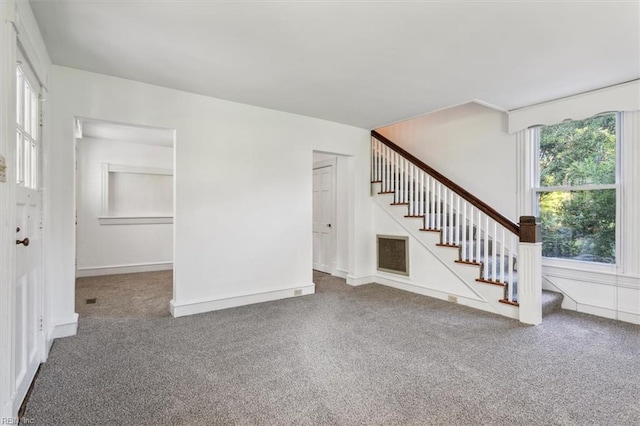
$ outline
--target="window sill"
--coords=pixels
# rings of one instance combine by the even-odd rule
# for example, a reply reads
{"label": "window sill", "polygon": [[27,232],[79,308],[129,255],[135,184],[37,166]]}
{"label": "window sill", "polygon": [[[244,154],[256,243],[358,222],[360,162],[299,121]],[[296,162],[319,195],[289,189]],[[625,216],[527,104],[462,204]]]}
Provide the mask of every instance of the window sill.
{"label": "window sill", "polygon": [[100,225],[127,225],[150,224],[173,224],[173,216],[117,216],[119,217],[111,216],[102,216],[98,218]]}
{"label": "window sill", "polygon": [[617,274],[617,269],[616,264],[609,264],[593,262],[575,260],[556,258],[542,257],[542,266],[570,270],[584,271],[608,274]]}

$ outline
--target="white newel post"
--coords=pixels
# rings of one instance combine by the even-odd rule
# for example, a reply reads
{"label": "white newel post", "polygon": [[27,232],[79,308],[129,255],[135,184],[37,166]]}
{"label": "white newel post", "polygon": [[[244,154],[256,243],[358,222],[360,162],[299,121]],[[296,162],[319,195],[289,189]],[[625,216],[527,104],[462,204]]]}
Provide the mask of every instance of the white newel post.
{"label": "white newel post", "polygon": [[527,324],[536,325],[542,323],[542,287],[541,270],[542,248],[540,224],[535,216],[520,216],[520,240],[518,248],[518,297],[520,321]]}

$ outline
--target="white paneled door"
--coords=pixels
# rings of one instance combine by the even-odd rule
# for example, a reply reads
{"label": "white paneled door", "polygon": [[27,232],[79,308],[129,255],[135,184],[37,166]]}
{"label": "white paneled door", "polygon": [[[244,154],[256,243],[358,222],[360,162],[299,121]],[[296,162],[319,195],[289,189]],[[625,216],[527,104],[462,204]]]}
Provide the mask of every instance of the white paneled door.
{"label": "white paneled door", "polygon": [[25,58],[19,56],[16,78],[17,86],[16,97],[17,101],[16,116],[16,188],[15,279],[13,296],[14,312],[13,368],[12,373],[15,394],[13,412],[17,412],[26,394],[44,354],[43,317],[44,308],[42,272],[43,256],[42,231],[42,194],[40,182],[41,168],[40,115],[39,85]]}
{"label": "white paneled door", "polygon": [[334,165],[329,165],[324,167],[314,168],[313,173],[313,269],[323,272],[331,273],[331,267],[333,248],[333,214],[334,186],[333,182],[334,170]]}
{"label": "white paneled door", "polygon": [[42,311],[42,271],[41,192],[18,185],[17,193],[16,218],[16,279],[14,295],[15,299],[14,309],[15,321],[15,349],[14,362],[16,398],[15,403],[19,406],[28,389],[42,358],[41,353],[43,342],[43,338],[41,334],[40,316]]}

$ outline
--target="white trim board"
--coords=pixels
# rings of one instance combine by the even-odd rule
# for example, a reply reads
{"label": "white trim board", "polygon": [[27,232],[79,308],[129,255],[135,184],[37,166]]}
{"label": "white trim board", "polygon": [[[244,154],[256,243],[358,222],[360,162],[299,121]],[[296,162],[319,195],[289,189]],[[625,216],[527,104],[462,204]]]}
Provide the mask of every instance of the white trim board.
{"label": "white trim board", "polygon": [[549,125],[559,123],[566,119],[580,120],[600,113],[616,111],[634,111],[640,109],[640,97],[638,93],[640,89],[640,79],[636,80],[559,99],[514,110],[508,111],[508,133],[514,133],[532,126],[543,125]]}
{"label": "white trim board", "polygon": [[123,274],[131,273],[152,272],[156,271],[173,270],[173,262],[147,262],[149,263],[144,263],[121,265],[95,266],[85,267],[78,267],[76,274],[76,278],[85,277]]}
{"label": "white trim board", "polygon": [[336,276],[341,278],[346,279],[348,275],[348,271],[336,267],[334,270],[333,276]]}
{"label": "white trim board", "polygon": [[147,217],[139,216],[99,216],[98,218],[100,225],[129,225],[152,224],[173,224],[173,216],[145,216]]}
{"label": "white trim board", "polygon": [[518,320],[519,318],[519,308],[515,306],[504,304],[504,306],[500,306],[500,312],[496,311],[496,308],[486,301],[478,299],[473,299],[453,293],[449,293],[399,280],[380,276],[374,277],[374,283],[421,295],[441,300],[448,301],[448,296],[455,296],[458,304],[466,306],[494,314]]}
{"label": "white trim board", "polygon": [[374,283],[375,279],[375,276],[366,276],[356,277],[352,275],[347,275],[346,278],[346,282],[347,284],[355,287],[356,286],[370,284]]}
{"label": "white trim board", "polygon": [[[265,302],[274,301],[287,298],[296,297],[313,294],[315,293],[315,284],[311,283],[263,292],[216,299],[207,299],[176,303],[174,299],[170,301],[170,310],[173,317],[178,317],[214,311]],[[299,290],[301,294],[294,294]]]}
{"label": "white trim board", "polygon": [[51,334],[52,339],[60,338],[64,337],[73,336],[77,334],[78,320],[79,316],[78,313],[74,313],[71,319],[70,319],[65,322],[54,324],[53,332]]}

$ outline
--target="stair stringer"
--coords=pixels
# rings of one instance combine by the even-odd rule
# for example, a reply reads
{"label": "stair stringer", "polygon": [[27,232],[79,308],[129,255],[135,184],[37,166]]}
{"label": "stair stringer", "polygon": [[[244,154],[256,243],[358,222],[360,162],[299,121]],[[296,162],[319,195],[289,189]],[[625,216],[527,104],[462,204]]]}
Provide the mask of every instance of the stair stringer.
{"label": "stair stringer", "polygon": [[[518,307],[501,303],[497,300],[504,298],[503,287],[490,284],[482,283],[475,281],[479,276],[480,269],[478,266],[455,263],[459,256],[459,252],[457,248],[437,246],[440,241],[440,233],[419,231],[423,222],[416,218],[406,218],[407,207],[402,205],[392,205],[393,199],[393,194],[378,194],[380,184],[373,183],[374,194],[373,198],[376,205],[391,218],[450,272],[451,278],[461,283],[474,294],[475,298],[464,297],[458,300],[458,303],[511,318],[519,319],[519,311]],[[409,285],[404,290],[425,294],[420,291],[416,291],[410,287],[427,288],[422,285],[407,282],[401,278],[393,280]],[[379,284],[389,285],[388,274],[378,274],[381,279]]]}

